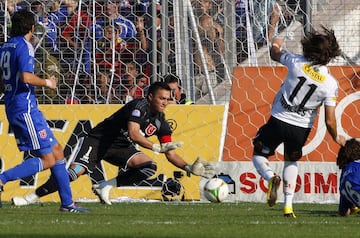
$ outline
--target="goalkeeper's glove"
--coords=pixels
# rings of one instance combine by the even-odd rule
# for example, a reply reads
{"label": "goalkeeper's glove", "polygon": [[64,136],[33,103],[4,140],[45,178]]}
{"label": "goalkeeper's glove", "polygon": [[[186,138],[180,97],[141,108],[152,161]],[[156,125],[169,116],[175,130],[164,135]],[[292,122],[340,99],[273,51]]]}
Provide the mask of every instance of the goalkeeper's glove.
{"label": "goalkeeper's glove", "polygon": [[193,164],[191,165],[187,165],[186,164],[185,169],[187,173],[187,176],[190,176],[190,174],[195,174],[193,175],[201,176],[206,178],[210,178],[214,176],[215,175],[215,171],[212,165],[208,162],[202,162],[200,157],[197,157],[197,158]]}
{"label": "goalkeeper's glove", "polygon": [[183,144],[183,142],[169,142],[167,143],[162,143],[161,145],[157,144],[153,144],[152,149],[155,153],[165,153],[167,152],[175,149],[182,146]]}

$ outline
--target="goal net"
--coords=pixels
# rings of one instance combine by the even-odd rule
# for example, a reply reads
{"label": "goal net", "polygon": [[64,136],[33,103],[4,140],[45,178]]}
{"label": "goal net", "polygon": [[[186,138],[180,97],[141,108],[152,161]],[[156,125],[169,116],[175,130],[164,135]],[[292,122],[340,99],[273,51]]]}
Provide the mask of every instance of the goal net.
{"label": "goal net", "polygon": [[[28,8],[36,15],[37,22],[32,42],[36,51],[35,73],[44,78],[56,75],[59,86],[56,92],[42,88],[37,89],[38,100],[57,137],[65,149],[68,158],[73,154],[78,140],[92,127],[130,100],[145,94],[145,88],[149,83],[164,79],[167,74],[179,77],[182,91],[195,105],[169,107],[167,117],[174,130],[174,139],[185,142],[184,148],[179,149],[179,153],[190,164],[199,154],[205,160],[213,162],[218,174],[228,181],[232,195],[231,200],[253,200],[253,196],[262,201],[266,186],[251,165],[252,149],[251,141],[259,127],[268,119],[272,100],[286,74],[286,69],[272,61],[269,54],[269,43],[272,37],[284,38],[284,49],[296,53],[302,53],[300,41],[305,32],[323,25],[333,29],[342,50],[342,56],[331,63],[331,72],[339,81],[339,104],[337,111],[340,132],[350,137],[360,137],[359,117],[360,57],[360,6],[357,0],[325,0],[313,1],[291,0],[202,0],[167,1],[157,0],[88,0],[32,1],[5,0],[0,2],[0,44],[11,36],[11,14],[19,9]],[[336,184],[338,172],[334,163],[338,148],[327,135],[323,119],[324,113],[320,110],[319,117],[304,149],[304,156],[300,162],[305,162],[300,174],[299,191],[305,194],[300,199],[324,199],[313,193],[318,193],[333,201],[337,198]],[[178,179],[182,185],[179,193],[168,193],[166,197],[172,199],[200,200],[203,179],[184,176],[184,172],[170,165],[163,156],[149,153],[158,163],[158,173],[153,180],[134,188],[119,189],[112,192],[112,197],[123,196],[152,199],[164,199],[161,193],[166,178]],[[4,149],[1,153],[2,170],[14,166],[30,155],[17,152],[15,141],[4,114],[1,118],[1,139]],[[47,179],[48,174],[44,172],[8,187],[5,199],[28,193]],[[88,177],[84,176],[72,185],[75,198],[95,199]],[[281,169],[282,151],[281,145],[270,161]],[[104,162],[107,179],[116,176],[118,169]],[[45,197],[45,201],[57,201],[57,195]],[[310,163],[324,163],[325,170],[319,165]]]}

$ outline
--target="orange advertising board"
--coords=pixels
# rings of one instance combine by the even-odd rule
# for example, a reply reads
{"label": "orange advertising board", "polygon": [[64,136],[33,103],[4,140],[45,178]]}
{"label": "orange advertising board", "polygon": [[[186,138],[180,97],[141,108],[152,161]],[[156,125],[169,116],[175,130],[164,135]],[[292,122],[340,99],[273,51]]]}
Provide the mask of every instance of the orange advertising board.
{"label": "orange advertising board", "polygon": [[[258,129],[268,120],[273,99],[287,73],[287,67],[238,67],[234,68],[233,81],[227,123],[227,130],[223,152],[223,161],[250,161],[252,158],[253,147],[252,146],[252,139],[256,134]],[[339,132],[349,137],[360,138],[360,67],[347,66],[339,67],[330,67],[330,72],[339,81],[339,93],[338,104],[336,112],[337,116]],[[304,157],[300,161],[335,161],[339,147],[326,132],[326,129],[323,118],[323,111],[320,109],[318,118],[303,150]],[[277,153],[269,159],[275,161],[282,160],[282,152],[281,147],[277,149]]]}

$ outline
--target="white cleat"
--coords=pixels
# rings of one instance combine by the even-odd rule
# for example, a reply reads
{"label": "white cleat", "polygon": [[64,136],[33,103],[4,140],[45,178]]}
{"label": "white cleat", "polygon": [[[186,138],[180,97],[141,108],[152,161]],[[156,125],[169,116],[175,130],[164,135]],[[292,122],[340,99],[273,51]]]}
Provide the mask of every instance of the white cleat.
{"label": "white cleat", "polygon": [[12,204],[16,206],[24,206],[32,204],[39,202],[39,198],[35,193],[31,193],[31,194],[26,195],[22,197],[14,197],[10,200],[12,200]]}
{"label": "white cleat", "polygon": [[101,187],[98,185],[93,185],[93,190],[97,196],[98,196],[100,200],[109,205],[111,205],[112,204],[109,197],[110,193],[110,191],[112,188],[112,186],[111,185],[107,185],[103,187]]}

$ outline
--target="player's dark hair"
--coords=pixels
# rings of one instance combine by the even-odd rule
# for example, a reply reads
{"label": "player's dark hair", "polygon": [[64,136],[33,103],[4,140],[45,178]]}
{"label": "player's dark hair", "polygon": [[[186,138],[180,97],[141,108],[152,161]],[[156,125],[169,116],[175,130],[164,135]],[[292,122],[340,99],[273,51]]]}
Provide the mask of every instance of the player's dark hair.
{"label": "player's dark hair", "polygon": [[321,26],[323,32],[316,31],[314,30],[306,33],[304,38],[301,41],[303,49],[303,54],[307,59],[311,61],[313,65],[324,65],[328,64],[331,60],[337,56],[341,55],[341,51],[333,30],[325,28],[324,26]]}
{"label": "player's dark hair", "polygon": [[32,28],[35,24],[35,21],[34,14],[26,10],[21,10],[14,13],[11,19],[12,23],[11,34],[11,36],[23,36],[27,34]]}
{"label": "player's dark hair", "polygon": [[169,87],[167,83],[158,81],[153,83],[149,86],[147,94],[147,96],[151,94],[154,95],[155,95],[158,90],[163,89],[167,90],[167,91],[171,92],[171,88]]}
{"label": "player's dark hair", "polygon": [[338,154],[337,161],[337,165],[338,165],[340,169],[343,169],[347,164],[356,160],[360,160],[360,141],[357,140],[353,138],[346,141],[345,146],[342,146],[339,151]]}

